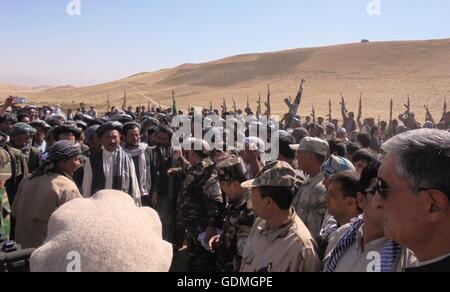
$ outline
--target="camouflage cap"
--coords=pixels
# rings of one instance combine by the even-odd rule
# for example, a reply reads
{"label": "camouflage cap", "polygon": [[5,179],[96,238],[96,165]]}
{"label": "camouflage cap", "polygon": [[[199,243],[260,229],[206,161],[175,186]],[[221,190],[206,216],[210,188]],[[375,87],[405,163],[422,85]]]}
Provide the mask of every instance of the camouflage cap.
{"label": "camouflage cap", "polygon": [[243,160],[238,156],[230,155],[230,156],[221,161],[217,165],[218,173],[218,177],[220,181],[231,181],[236,180],[241,181],[245,181],[245,169],[243,164]]}
{"label": "camouflage cap", "polygon": [[291,149],[298,151],[307,151],[313,153],[315,153],[326,157],[328,156],[329,148],[329,143],[321,139],[312,137],[304,137],[306,138],[302,139],[301,143],[296,145],[290,145]]}
{"label": "camouflage cap", "polygon": [[258,174],[254,180],[250,180],[245,182],[240,185],[244,188],[254,188],[267,186],[278,187],[293,187],[295,183],[296,179],[296,173],[294,169],[287,163],[282,161],[275,161],[265,166]]}

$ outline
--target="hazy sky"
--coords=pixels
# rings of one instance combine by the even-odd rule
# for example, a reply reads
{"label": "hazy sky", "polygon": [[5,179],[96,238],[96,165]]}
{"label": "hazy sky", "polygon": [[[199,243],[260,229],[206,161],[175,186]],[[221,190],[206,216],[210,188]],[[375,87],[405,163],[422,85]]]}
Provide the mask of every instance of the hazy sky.
{"label": "hazy sky", "polygon": [[[66,9],[71,0],[0,0],[0,83],[9,82],[27,85],[90,84],[122,78],[139,72],[152,71],[185,63],[198,63],[238,54],[354,42],[364,38],[372,40],[399,40],[445,38],[450,37],[450,1],[444,0],[297,0],[111,0],[80,0],[81,16],[69,16]],[[366,8],[371,1],[381,2],[381,16],[369,16]]]}

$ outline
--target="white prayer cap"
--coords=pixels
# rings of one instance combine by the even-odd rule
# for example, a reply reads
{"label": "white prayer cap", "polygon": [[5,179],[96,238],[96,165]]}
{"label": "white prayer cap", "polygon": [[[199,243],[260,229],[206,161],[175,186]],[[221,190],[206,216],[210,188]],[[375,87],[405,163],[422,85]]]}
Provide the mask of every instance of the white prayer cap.
{"label": "white prayer cap", "polygon": [[167,272],[170,268],[173,254],[172,245],[162,240],[162,226],[158,214],[151,208],[138,208],[131,197],[123,192],[111,190],[105,190],[99,192],[89,199],[75,199],[63,205],[51,216],[48,227],[48,236],[44,244],[32,254],[30,265],[33,272],[61,272],[70,271],[93,272]]}

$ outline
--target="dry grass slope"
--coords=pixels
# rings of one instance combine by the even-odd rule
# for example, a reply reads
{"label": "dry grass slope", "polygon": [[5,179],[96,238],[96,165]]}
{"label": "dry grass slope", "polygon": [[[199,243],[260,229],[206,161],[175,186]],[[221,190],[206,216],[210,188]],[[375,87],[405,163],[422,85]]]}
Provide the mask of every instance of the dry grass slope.
{"label": "dry grass slope", "polygon": [[333,99],[333,116],[340,117],[339,105],[341,92],[346,96],[349,110],[356,111],[361,90],[363,92],[364,114],[383,119],[388,119],[390,98],[395,98],[395,113],[403,112],[406,96],[410,93],[413,109],[421,120],[425,114],[423,106],[428,104],[435,117],[441,114],[444,97],[448,96],[450,102],[450,39],[442,40],[361,43],[324,47],[297,49],[270,53],[242,55],[202,64],[185,64],[172,69],[166,69],[149,73],[140,73],[124,79],[97,85],[77,88],[70,86],[63,86],[41,90],[23,88],[11,85],[0,85],[0,94],[25,94],[35,102],[61,103],[66,105],[77,104],[81,101],[94,104],[102,108],[106,107],[106,97],[109,92],[113,104],[121,105],[123,93],[125,89],[132,105],[147,104],[150,99],[171,106],[171,91],[176,90],[179,109],[186,109],[188,105],[209,106],[210,100],[219,109],[223,97],[227,97],[231,106],[231,97],[235,97],[242,109],[246,103],[246,96],[250,95],[253,108],[259,92],[265,97],[267,84],[271,83],[273,112],[281,114],[287,111],[283,99],[288,96],[295,96],[301,77],[307,80],[300,114],[309,114],[314,103],[318,115],[324,116],[328,111],[328,99]]}

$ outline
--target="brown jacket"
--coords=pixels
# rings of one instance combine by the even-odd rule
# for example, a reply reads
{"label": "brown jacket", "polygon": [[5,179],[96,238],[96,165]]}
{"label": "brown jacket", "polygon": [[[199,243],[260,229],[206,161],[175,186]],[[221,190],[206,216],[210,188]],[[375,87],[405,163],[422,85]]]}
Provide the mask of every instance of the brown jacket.
{"label": "brown jacket", "polygon": [[47,226],[51,215],[59,207],[65,203],[73,199],[82,197],[73,181],[64,175],[51,172],[34,178],[30,175],[25,178],[20,185],[12,209],[12,213],[16,220],[16,241],[22,245],[22,248],[37,248],[43,243],[47,235]]}
{"label": "brown jacket", "polygon": [[241,272],[317,272],[321,270],[321,263],[318,256],[316,244],[310,233],[302,221],[296,214],[293,209],[291,219],[285,226],[270,230],[265,221],[261,219],[257,219],[250,233],[248,246],[244,249],[241,267]]}

